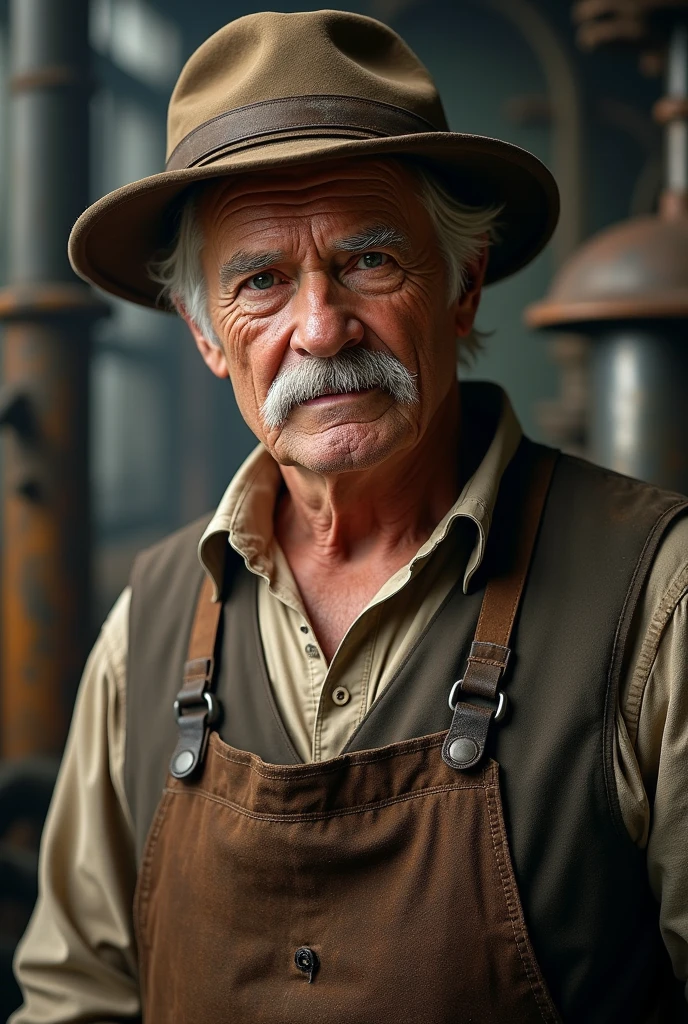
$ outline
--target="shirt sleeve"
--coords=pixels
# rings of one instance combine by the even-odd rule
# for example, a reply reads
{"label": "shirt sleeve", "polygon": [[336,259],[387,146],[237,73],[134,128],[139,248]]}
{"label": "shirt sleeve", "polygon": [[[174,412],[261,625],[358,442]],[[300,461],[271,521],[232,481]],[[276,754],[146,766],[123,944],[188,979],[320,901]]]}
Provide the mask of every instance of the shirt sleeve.
{"label": "shirt sleeve", "polygon": [[659,926],[677,977],[686,984],[688,974],[688,810],[688,517],[676,522],[659,549],[637,610],[626,676],[621,695],[622,720],[617,722],[618,758],[622,776],[619,792],[623,816],[631,837],[646,850],[649,882],[660,907]]}
{"label": "shirt sleeve", "polygon": [[126,657],[130,592],[127,588],[113,608],[90,655],[81,681],[65,752],[43,834],[39,860],[39,897],[30,923],[16,953],[15,971],[24,996],[24,1003],[7,1024],[96,1024],[140,1020],[141,1013],[132,912],[136,875],[134,834],[123,786],[125,727]]}

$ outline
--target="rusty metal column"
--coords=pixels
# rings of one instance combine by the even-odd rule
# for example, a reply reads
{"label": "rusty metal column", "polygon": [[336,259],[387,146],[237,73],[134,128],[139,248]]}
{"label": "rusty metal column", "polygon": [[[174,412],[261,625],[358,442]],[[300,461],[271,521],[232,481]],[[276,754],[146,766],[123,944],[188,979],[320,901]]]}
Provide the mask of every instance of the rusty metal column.
{"label": "rusty metal column", "polygon": [[89,88],[88,0],[10,0],[11,109],[10,134],[10,219],[9,286],[0,293],[0,319],[4,321],[3,387],[0,396],[0,419],[7,435],[3,450],[2,632],[2,699],[0,707],[0,754],[7,758],[39,753],[60,753],[71,703],[90,638],[89,605],[89,508],[88,455],[89,327],[104,308],[85,285],[79,284],[70,268],[66,248],[70,226],[88,202],[88,110]]}

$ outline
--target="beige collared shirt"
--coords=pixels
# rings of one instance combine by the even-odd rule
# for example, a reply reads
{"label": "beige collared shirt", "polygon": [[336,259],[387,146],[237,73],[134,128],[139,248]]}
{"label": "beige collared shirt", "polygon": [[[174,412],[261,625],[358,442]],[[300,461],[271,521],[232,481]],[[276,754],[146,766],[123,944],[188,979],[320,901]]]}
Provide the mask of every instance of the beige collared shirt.
{"label": "beige collared shirt", "polygon": [[[338,754],[456,581],[463,577],[464,589],[482,560],[501,476],[517,447],[522,433],[505,394],[498,427],[483,460],[452,507],[408,564],[395,573],[354,621],[329,664],[317,642],[287,561],[273,535],[273,512],[282,474],[266,450],[258,447],[234,477],[200,543],[199,557],[219,588],[227,540],[243,556],[249,569],[259,576],[259,621],[269,676],[283,721],[302,760],[322,760]],[[17,971],[27,1002],[11,1019],[12,1024],[65,1024],[81,1020],[105,1022],[136,1017],[140,1010],[131,908],[136,877],[132,824],[123,784],[129,590],[125,590],[105,623],[84,672],[65,755],[42,841],[39,903],[17,954]],[[634,623],[616,719],[615,773],[624,820],[631,839],[647,851],[649,878],[660,905],[660,926],[678,977],[688,979],[688,802],[686,780],[688,761],[688,519],[681,519],[667,534],[656,556]],[[451,528],[460,518],[473,523],[471,543],[466,546],[466,532]]]}

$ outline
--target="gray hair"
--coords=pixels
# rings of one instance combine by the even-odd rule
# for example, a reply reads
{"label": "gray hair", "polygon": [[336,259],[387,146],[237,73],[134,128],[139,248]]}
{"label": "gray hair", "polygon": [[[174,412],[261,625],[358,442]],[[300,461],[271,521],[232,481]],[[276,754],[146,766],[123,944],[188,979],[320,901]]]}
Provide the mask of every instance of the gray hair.
{"label": "gray hair", "polygon": [[[460,202],[442,186],[432,173],[415,165],[406,164],[419,184],[419,196],[426,208],[436,230],[438,241],[448,269],[450,303],[460,296],[466,284],[466,271],[485,248],[498,239],[496,220],[502,207],[471,207]],[[201,189],[208,186],[204,183],[188,195],[181,210],[178,230],[172,249],[164,258],[152,261],[148,267],[149,277],[162,286],[158,300],[173,304],[175,300],[183,305],[188,315],[206,339],[216,345],[220,344],[208,311],[206,284],[200,258],[203,245],[203,237],[196,211]],[[469,364],[481,346],[484,334],[474,329],[465,339],[457,339],[458,359]]]}

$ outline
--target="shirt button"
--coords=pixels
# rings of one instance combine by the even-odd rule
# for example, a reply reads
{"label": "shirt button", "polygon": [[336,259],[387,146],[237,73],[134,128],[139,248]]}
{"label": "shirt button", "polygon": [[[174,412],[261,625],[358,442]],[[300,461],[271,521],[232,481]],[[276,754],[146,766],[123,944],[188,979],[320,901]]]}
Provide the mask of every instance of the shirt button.
{"label": "shirt button", "polygon": [[339,706],[347,705],[351,697],[350,693],[345,686],[337,686],[332,693],[332,699],[335,704]]}
{"label": "shirt button", "polygon": [[300,627],[300,631],[305,634],[307,634],[309,631],[307,626],[305,625],[301,625]]}
{"label": "shirt button", "polygon": [[313,644],[309,644],[305,646],[305,651],[309,658],[315,659],[321,657],[318,648]]}

